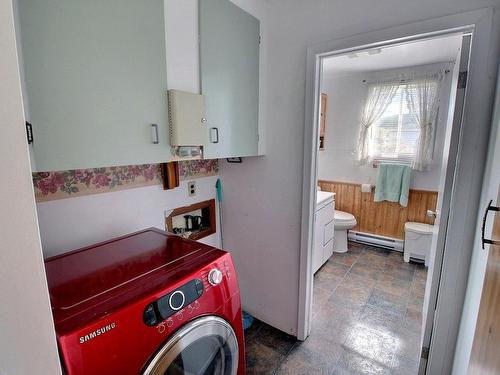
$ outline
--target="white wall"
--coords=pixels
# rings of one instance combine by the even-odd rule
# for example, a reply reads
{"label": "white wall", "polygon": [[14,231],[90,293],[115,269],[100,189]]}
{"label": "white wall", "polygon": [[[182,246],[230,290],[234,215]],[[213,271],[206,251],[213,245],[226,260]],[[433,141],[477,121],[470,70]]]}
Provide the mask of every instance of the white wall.
{"label": "white wall", "polygon": [[[305,104],[305,71],[307,46],[321,42],[426,19],[489,6],[499,6],[498,0],[444,0],[437,2],[433,0],[410,1],[390,0],[375,2],[368,0],[353,0],[348,2],[339,0],[270,0],[267,18],[269,30],[267,35],[268,47],[268,94],[268,110],[265,120],[267,144],[265,157],[245,159],[241,165],[222,163],[221,174],[225,186],[224,219],[225,244],[239,262],[239,272],[244,301],[248,309],[258,317],[287,332],[296,333],[299,277],[300,225],[302,196],[304,108]],[[492,33],[498,33],[498,18],[495,18]],[[254,285],[245,285],[251,279]]]}
{"label": "white wall", "polygon": [[[369,165],[361,166],[356,162],[356,152],[361,114],[366,96],[367,84],[362,81],[366,81],[395,77],[404,74],[442,71],[446,69],[453,70],[453,64],[435,64],[410,68],[385,70],[385,71],[352,73],[340,76],[326,76],[322,83],[322,91],[328,95],[327,117],[325,150],[318,152],[318,178],[332,181],[375,184],[378,170]],[[451,73],[445,75],[441,86],[440,97],[440,109],[437,123],[433,162],[429,170],[423,172],[413,170],[411,188],[435,191],[438,190],[443,147],[449,97],[450,93]]]}
{"label": "white wall", "polygon": [[[161,185],[150,186],[99,194],[83,196],[38,203],[37,207],[44,258],[48,257],[129,233],[151,227],[165,229],[164,222],[164,213],[169,210],[202,201],[215,198],[215,184],[217,175],[196,179],[197,195],[192,197],[188,196],[187,181],[182,181],[179,187],[172,190],[164,191]],[[214,234],[206,237],[200,241],[219,248],[219,230]]]}
{"label": "white wall", "polygon": [[61,374],[45,274],[37,223],[28,151],[25,132],[18,65],[15,42],[12,4],[11,0],[1,0],[0,5],[0,113],[0,171],[3,181],[0,187],[0,351],[0,374],[7,375],[46,374]]}

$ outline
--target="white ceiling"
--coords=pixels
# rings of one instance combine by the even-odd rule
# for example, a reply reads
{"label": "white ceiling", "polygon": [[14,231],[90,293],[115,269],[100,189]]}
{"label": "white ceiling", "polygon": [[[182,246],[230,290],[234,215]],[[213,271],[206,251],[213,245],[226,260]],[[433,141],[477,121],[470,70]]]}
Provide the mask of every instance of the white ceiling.
{"label": "white ceiling", "polygon": [[326,76],[334,76],[349,73],[374,71],[381,70],[401,68],[443,62],[450,62],[455,60],[461,43],[461,36],[455,35],[451,36],[408,43],[391,47],[386,47],[378,49],[364,50],[355,54],[328,57],[323,60],[323,74]]}

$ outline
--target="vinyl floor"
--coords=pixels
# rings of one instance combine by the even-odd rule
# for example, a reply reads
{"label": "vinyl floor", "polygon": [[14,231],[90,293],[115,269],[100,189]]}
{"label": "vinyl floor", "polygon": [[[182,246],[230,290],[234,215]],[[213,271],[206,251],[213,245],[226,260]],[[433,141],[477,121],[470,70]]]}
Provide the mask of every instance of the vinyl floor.
{"label": "vinyl floor", "polygon": [[311,335],[302,343],[293,337],[257,320],[245,333],[247,374],[390,374],[417,375],[421,333],[422,308],[427,271],[424,266],[413,263],[405,263],[400,253],[354,243],[350,243],[348,254],[334,254],[316,274],[314,279],[313,318]]}

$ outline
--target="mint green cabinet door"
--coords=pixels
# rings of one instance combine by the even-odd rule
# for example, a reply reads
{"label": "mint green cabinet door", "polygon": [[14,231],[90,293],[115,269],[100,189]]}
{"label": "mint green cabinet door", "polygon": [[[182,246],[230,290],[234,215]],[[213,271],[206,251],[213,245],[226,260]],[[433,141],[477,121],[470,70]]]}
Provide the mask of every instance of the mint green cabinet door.
{"label": "mint green cabinet door", "polygon": [[[164,7],[163,0],[19,0],[20,39],[24,63],[26,90],[28,98],[27,119],[33,124],[34,142],[33,147],[36,170],[43,171],[159,162],[169,160],[170,154],[167,121]],[[153,143],[155,134],[152,124],[158,124],[158,144]]]}
{"label": "mint green cabinet door", "polygon": [[228,0],[199,0],[200,33],[200,58],[201,88],[202,94],[206,96],[207,130],[207,141],[204,147],[204,158],[221,158],[241,156],[254,156],[258,154],[259,75],[259,51],[260,21]]}

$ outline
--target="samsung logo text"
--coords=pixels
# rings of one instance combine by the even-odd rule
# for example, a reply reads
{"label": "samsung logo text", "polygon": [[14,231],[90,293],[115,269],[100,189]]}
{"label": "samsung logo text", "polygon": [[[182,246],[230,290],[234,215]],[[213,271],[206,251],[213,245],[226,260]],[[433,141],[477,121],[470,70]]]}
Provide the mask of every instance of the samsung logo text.
{"label": "samsung logo text", "polygon": [[82,344],[101,335],[106,333],[110,331],[116,327],[116,325],[114,322],[110,324],[102,327],[86,335],[79,338],[80,345],[81,344]]}

